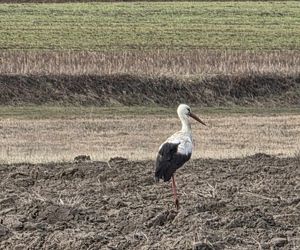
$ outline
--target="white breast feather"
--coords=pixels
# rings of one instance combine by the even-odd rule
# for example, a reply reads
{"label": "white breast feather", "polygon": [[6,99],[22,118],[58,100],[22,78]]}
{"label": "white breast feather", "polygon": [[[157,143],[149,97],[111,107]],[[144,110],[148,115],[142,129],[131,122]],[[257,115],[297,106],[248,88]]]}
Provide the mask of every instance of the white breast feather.
{"label": "white breast feather", "polygon": [[165,143],[172,143],[177,144],[179,143],[177,152],[180,154],[182,154],[187,155],[192,153],[193,145],[191,136],[181,132],[177,132],[166,140],[160,147]]}
{"label": "white breast feather", "polygon": [[186,141],[181,142],[178,147],[178,151],[177,152],[181,154],[187,155],[192,153],[193,145],[191,141],[190,140],[186,140]]}

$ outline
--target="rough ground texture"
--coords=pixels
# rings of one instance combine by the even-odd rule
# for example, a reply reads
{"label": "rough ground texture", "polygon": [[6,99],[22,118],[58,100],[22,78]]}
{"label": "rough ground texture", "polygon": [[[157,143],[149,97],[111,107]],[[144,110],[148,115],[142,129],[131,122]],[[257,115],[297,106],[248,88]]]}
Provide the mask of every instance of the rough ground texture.
{"label": "rough ground texture", "polygon": [[219,160],[192,160],[176,173],[181,205],[179,211],[174,210],[171,193],[170,183],[153,183],[153,161],[131,162],[121,158],[115,158],[107,162],[84,162],[37,165],[24,164],[0,166],[0,249],[193,249],[288,249],[300,249],[300,234],[299,230],[300,220],[299,209],[300,203],[299,188],[299,158],[286,158],[282,159],[261,154],[241,159]]}
{"label": "rough ground texture", "polygon": [[173,105],[183,102],[196,105],[207,106],[253,105],[283,106],[300,105],[300,75],[288,76],[283,76],[274,74],[266,75],[260,75],[252,74],[250,75],[226,76],[220,76],[208,77],[201,79],[192,78],[180,79],[164,77],[145,77],[129,75],[85,76],[39,76],[35,75],[29,76],[22,76],[0,75],[0,105],[46,104],[101,105],[121,104],[126,105],[140,105],[157,104],[166,106]]}

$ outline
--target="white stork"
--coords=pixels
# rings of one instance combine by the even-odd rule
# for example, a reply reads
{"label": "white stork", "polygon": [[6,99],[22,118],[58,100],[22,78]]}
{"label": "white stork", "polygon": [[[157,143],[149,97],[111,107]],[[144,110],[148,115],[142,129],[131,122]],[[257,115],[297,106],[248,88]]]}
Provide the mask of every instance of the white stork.
{"label": "white stork", "polygon": [[193,146],[191,126],[189,119],[189,116],[193,118],[197,121],[206,126],[206,124],[198,118],[195,114],[191,113],[191,109],[188,105],[184,104],[180,104],[177,109],[177,112],[182,124],[182,129],[171,136],[162,144],[160,145],[159,150],[156,161],[155,179],[157,183],[162,178],[165,182],[170,180],[172,177],[172,187],[174,198],[175,205],[178,210],[179,207],[179,201],[177,195],[176,186],[174,176],[175,171],[182,166],[190,159],[192,152]]}

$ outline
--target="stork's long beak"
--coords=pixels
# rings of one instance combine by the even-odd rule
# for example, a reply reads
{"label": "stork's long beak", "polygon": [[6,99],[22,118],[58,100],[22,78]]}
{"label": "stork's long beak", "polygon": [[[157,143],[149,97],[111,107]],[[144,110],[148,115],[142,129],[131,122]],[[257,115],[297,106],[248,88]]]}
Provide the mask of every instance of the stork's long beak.
{"label": "stork's long beak", "polygon": [[198,117],[194,114],[190,112],[189,115],[191,117],[197,121],[205,126],[207,125]]}

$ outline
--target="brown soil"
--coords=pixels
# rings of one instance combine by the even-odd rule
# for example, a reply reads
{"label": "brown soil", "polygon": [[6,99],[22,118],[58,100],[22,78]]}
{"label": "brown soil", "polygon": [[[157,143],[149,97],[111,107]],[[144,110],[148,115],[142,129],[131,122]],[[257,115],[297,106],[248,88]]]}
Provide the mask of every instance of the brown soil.
{"label": "brown soil", "polygon": [[257,154],[247,158],[224,160],[192,160],[177,172],[177,178],[181,207],[178,212],[174,209],[171,193],[170,183],[153,183],[153,161],[139,161],[133,162],[120,158],[115,158],[107,162],[85,162],[37,165],[24,164],[0,166],[1,191],[0,196],[0,249],[192,249],[271,249],[296,249],[300,246],[299,185],[299,158],[278,158],[263,154]]}
{"label": "brown soil", "polygon": [[47,104],[80,105],[109,105],[113,104],[132,105],[144,105],[155,104],[167,106],[176,105],[181,102],[185,102],[193,105],[208,106],[254,105],[283,106],[300,105],[300,75],[287,76],[274,74],[266,75],[253,75],[232,75],[228,76],[224,75],[202,78],[192,78],[180,79],[168,77],[146,77],[130,75],[116,75],[98,76],[94,75],[82,76],[70,76],[66,75],[52,76],[44,76],[32,75],[30,76],[0,75],[0,105]]}

